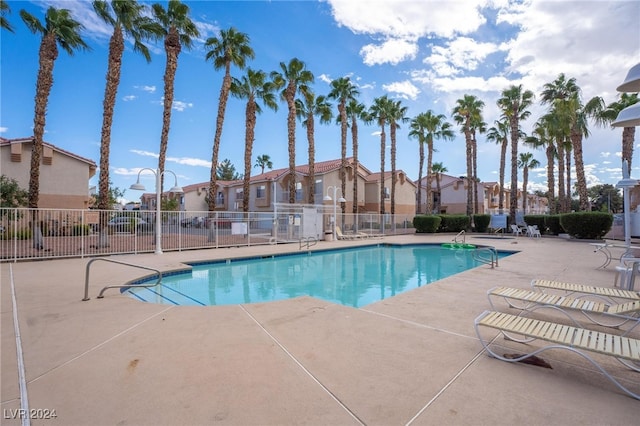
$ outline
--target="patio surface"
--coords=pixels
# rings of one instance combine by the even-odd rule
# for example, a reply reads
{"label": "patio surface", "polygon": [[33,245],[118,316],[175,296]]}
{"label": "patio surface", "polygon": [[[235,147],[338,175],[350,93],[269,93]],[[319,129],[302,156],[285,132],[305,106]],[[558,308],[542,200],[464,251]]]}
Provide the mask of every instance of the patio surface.
{"label": "patio surface", "polygon": [[[470,234],[466,242],[519,251],[492,269],[486,265],[358,309],[306,297],[277,302],[210,307],[172,306],[143,303],[108,289],[103,299],[95,298],[102,287],[135,279],[148,272],[98,261],[91,266],[90,301],[82,301],[87,258],[1,264],[1,424],[17,425],[21,398],[12,294],[14,289],[27,388],[28,407],[41,417],[55,410],[55,419],[32,419],[33,425],[201,425],[218,424],[241,425],[372,425],[485,424],[498,425],[639,424],[640,402],[625,395],[583,359],[567,351],[547,351],[541,355],[554,369],[495,360],[484,353],[473,328],[473,319],[489,307],[485,291],[494,286],[528,287],[533,277],[612,287],[614,265],[598,270],[604,256],[587,243],[546,236],[539,240],[522,237],[491,238]],[[295,244],[116,256],[112,258],[167,271],[183,267],[184,262],[299,251]],[[320,242],[312,250],[376,243],[449,243],[454,236],[437,234],[388,237],[380,240]],[[640,390],[640,376],[610,358],[596,358],[637,394]],[[499,338],[505,353],[522,353],[522,346]],[[553,316],[538,310],[536,317]],[[640,330],[631,336],[640,338]]]}

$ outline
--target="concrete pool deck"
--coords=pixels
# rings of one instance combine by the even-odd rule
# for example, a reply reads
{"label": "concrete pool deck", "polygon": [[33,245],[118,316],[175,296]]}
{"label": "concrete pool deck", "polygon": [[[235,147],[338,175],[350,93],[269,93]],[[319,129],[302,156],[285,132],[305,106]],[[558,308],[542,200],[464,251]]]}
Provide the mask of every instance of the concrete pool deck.
{"label": "concrete pool deck", "polygon": [[[637,424],[640,414],[640,402],[625,395],[583,359],[567,351],[547,351],[541,355],[554,369],[497,361],[484,353],[473,328],[473,319],[489,307],[485,291],[494,286],[528,287],[533,277],[613,287],[614,265],[598,270],[604,256],[587,243],[548,236],[538,240],[525,237],[492,239],[471,233],[466,242],[519,251],[492,269],[486,265],[358,309],[343,306],[308,297],[276,302],[212,307],[172,306],[143,303],[108,289],[103,299],[95,299],[102,286],[127,282],[149,272],[103,262],[93,262],[88,301],[82,301],[87,258],[1,264],[1,424],[21,424],[16,414],[21,405],[12,288],[15,294],[29,408],[41,417],[55,409],[56,419],[32,420],[32,424],[89,425],[279,425],[302,424],[320,425],[533,424]],[[298,244],[116,256],[112,258],[166,271],[182,267],[184,262],[298,251]],[[407,235],[376,240],[321,242],[312,249],[340,248],[373,243],[450,243],[451,235]],[[635,393],[640,392],[640,375],[605,357],[596,358]],[[518,345],[498,339],[506,353],[518,353]],[[631,336],[640,338],[640,329]]]}

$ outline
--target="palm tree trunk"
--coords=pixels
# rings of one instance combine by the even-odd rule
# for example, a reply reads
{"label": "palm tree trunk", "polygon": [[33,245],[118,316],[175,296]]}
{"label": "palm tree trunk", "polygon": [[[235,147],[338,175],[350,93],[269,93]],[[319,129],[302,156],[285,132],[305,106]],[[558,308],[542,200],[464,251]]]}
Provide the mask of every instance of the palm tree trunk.
{"label": "palm tree trunk", "polygon": [[629,171],[631,171],[633,151],[633,147],[635,138],[635,127],[624,127],[622,135],[622,159],[624,160],[626,159],[628,163]]}
{"label": "palm tree trunk", "polygon": [[499,207],[498,205],[499,210],[499,214],[504,214],[504,183],[505,179],[506,159],[507,148],[508,144],[508,140],[506,138],[501,144],[500,170],[499,172],[500,178]]}
{"label": "palm tree trunk", "polygon": [[314,124],[313,111],[307,116],[307,124],[308,154],[309,158],[308,163],[309,168],[308,197],[308,204],[315,204],[315,152],[314,129]]}
{"label": "palm tree trunk", "polygon": [[511,224],[516,224],[516,213],[518,209],[517,204],[517,175],[518,140],[519,128],[517,117],[518,108],[515,104],[510,118],[511,144],[511,186],[510,193],[511,197],[510,202],[510,218]]}
{"label": "palm tree trunk", "polygon": [[522,201],[523,214],[527,214],[527,195],[528,175],[528,167],[525,165],[523,168],[523,203]]}
{"label": "palm tree trunk", "polygon": [[385,212],[385,193],[384,189],[385,181],[385,170],[384,172],[385,164],[385,149],[386,145],[385,138],[384,123],[382,123],[381,128],[381,149],[380,153],[381,163],[380,162],[381,167],[380,188],[380,202],[379,211],[382,216]]}
{"label": "palm tree trunk", "polygon": [[220,93],[220,97],[216,122],[216,129],[214,137],[210,178],[210,184],[208,194],[208,205],[209,211],[214,211],[216,206],[216,188],[217,176],[216,171],[218,163],[218,159],[220,143],[224,119],[226,107],[229,95],[229,90],[231,85],[230,64],[227,64],[224,78]]}
{"label": "palm tree trunk", "polygon": [[[341,120],[341,163],[340,172],[341,186],[342,196],[346,198],[346,162],[347,146],[346,142],[347,138],[347,116],[346,111],[345,100],[344,99],[339,103],[338,108]],[[341,203],[342,214],[344,215],[346,210],[346,203]]]}
{"label": "palm tree trunk", "polygon": [[352,140],[353,162],[354,175],[353,194],[353,213],[356,214],[358,213],[358,167],[359,169],[358,160],[358,136],[357,119],[353,116],[351,129],[352,135]]}
{"label": "palm tree trunk", "polygon": [[547,163],[547,172],[548,188],[547,197],[549,209],[550,214],[556,214],[555,197],[555,186],[554,167],[555,163],[554,156],[554,150],[551,141],[549,141],[549,144],[546,149]]}
{"label": "palm tree trunk", "polygon": [[393,122],[390,127],[391,149],[391,154],[390,152],[391,160],[391,200],[390,198],[391,205],[390,207],[392,216],[395,215],[395,190],[397,178],[396,171],[396,126]]}
{"label": "palm tree trunk", "polygon": [[157,188],[161,195],[164,181],[164,170],[168,145],[168,138],[171,121],[171,114],[174,96],[174,84],[178,63],[178,58],[181,48],[179,37],[175,28],[172,25],[165,40],[166,62],[164,81],[163,123],[162,125],[160,147],[158,163],[158,169],[160,173],[160,188]]}
{"label": "palm tree trunk", "polygon": [[464,129],[466,146],[466,162],[467,174],[466,179],[467,191],[466,214],[470,219],[472,215],[472,205],[473,201],[472,194],[472,186],[471,182],[472,174],[472,152],[471,135],[469,131],[468,118],[467,119],[467,124]]}
{"label": "palm tree trunk", "polygon": [[[424,168],[425,155],[424,150],[424,144],[421,139],[419,142],[419,160],[418,191],[417,196],[416,215],[421,213],[422,200],[421,199],[422,175],[423,177],[422,172]],[[431,170],[427,169],[427,178],[426,195],[427,201],[430,195],[429,184],[430,171]],[[428,206],[428,201],[427,202],[427,208]]]}
{"label": "palm tree trunk", "polygon": [[477,214],[479,209],[478,204],[478,192],[477,185],[478,181],[477,174],[477,143],[474,131],[472,142],[472,161],[473,183],[473,194],[474,214]]}
{"label": "palm tree trunk", "polygon": [[289,194],[289,204],[294,204],[296,197],[296,185],[295,162],[295,131],[296,109],[294,100],[296,89],[295,85],[289,84],[285,94],[288,107],[288,116],[287,120],[288,134],[289,173],[289,180],[288,184]]}
{"label": "palm tree trunk", "polygon": [[433,140],[431,136],[429,136],[426,143],[427,147],[427,168],[426,191],[426,205],[425,214],[432,214],[433,210],[432,199],[433,199],[432,182],[432,177],[433,175],[431,170],[433,166],[432,164],[433,156]]}
{"label": "palm tree trunk", "polygon": [[243,212],[249,212],[251,167],[252,148],[255,135],[256,115],[256,104],[252,95],[247,102],[245,115],[246,123],[245,148],[244,158],[245,168],[243,184]]}
{"label": "palm tree trunk", "polygon": [[571,192],[571,151],[566,152],[565,158],[566,164],[565,170],[566,186],[565,184],[566,195],[564,200],[565,204],[564,211],[569,213],[571,210],[572,193]]}
{"label": "palm tree trunk", "polygon": [[565,199],[566,195],[565,186],[566,181],[565,176],[565,152],[563,144],[562,139],[558,139],[556,144],[557,148],[558,160],[558,197],[559,213],[565,213]]}
{"label": "palm tree trunk", "polygon": [[572,131],[572,145],[574,156],[574,161],[576,169],[577,182],[577,189],[579,198],[580,208],[581,211],[591,211],[590,206],[584,169],[582,142],[582,134],[576,130],[577,131]]}

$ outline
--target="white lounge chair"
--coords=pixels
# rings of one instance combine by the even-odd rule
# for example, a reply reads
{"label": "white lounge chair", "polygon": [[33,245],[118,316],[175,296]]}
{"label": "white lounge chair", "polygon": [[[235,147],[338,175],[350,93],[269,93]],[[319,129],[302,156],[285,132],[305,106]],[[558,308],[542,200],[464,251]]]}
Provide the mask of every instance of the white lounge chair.
{"label": "white lounge chair", "polygon": [[522,234],[522,232],[521,228],[514,224],[512,224],[511,227],[512,233],[516,235],[517,236]]}
{"label": "white lounge chair", "polygon": [[366,237],[360,234],[343,234],[341,228],[338,226],[335,227],[337,238],[340,240],[358,240],[366,238]]}
{"label": "white lounge chair", "polygon": [[531,288],[536,288],[543,292],[550,290],[554,290],[563,291],[566,295],[581,294],[586,294],[599,297],[610,303],[617,303],[618,299],[640,300],[640,292],[619,289],[615,288],[586,285],[549,280],[539,279],[534,279],[531,283]]}
{"label": "white lounge chair", "polygon": [[541,233],[539,229],[538,229],[536,225],[528,225],[527,228],[527,234],[529,237],[536,238],[541,238]]}
{"label": "white lounge chair", "polygon": [[[611,356],[635,371],[640,371],[637,367],[640,363],[640,340],[556,323],[518,316],[500,312],[485,311],[475,319],[474,324],[476,333],[484,349],[493,357],[503,361],[512,362],[519,362],[550,349],[564,349],[579,355],[588,361],[624,393],[640,401],[640,395],[625,387],[601,366],[589,353],[594,353]],[[495,342],[495,338],[483,339],[480,329],[484,327],[500,331],[507,339],[522,343],[527,343],[537,339],[548,343],[546,345],[517,357],[508,357],[501,355],[491,348],[490,344]],[[523,339],[514,338],[512,334],[521,335]]]}
{"label": "white lounge chair", "polygon": [[626,300],[620,303],[612,304],[599,301],[594,301],[587,298],[577,298],[546,293],[524,289],[505,287],[494,287],[487,292],[487,296],[492,309],[496,309],[493,298],[502,298],[509,307],[529,312],[544,308],[551,308],[564,314],[578,326],[580,325],[570,313],[574,311],[580,312],[593,323],[607,327],[619,327],[626,323],[631,322],[632,326],[622,334],[627,334],[640,323],[640,300]]}

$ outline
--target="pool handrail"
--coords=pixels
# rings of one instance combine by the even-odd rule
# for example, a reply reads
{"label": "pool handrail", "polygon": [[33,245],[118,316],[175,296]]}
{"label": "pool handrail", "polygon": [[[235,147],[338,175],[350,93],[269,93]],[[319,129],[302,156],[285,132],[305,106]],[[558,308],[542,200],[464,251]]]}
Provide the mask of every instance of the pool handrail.
{"label": "pool handrail", "polygon": [[462,241],[460,242],[465,243],[466,241],[466,235],[465,230],[461,230],[454,238],[452,241],[456,242],[454,243],[459,243],[458,239],[461,235],[462,237]]}
{"label": "pool handrail", "polygon": [[[491,265],[491,268],[498,267],[498,259],[499,257],[496,248],[492,246],[487,247],[481,247],[476,249],[472,254],[473,258],[477,261],[483,263]],[[490,259],[482,258],[481,253],[487,250],[490,254]]]}
{"label": "pool handrail", "polygon": [[304,245],[308,249],[318,243],[318,239],[317,238],[313,236],[308,236],[310,237],[304,237],[300,238],[299,243],[299,248],[301,251]]}
{"label": "pool handrail", "polygon": [[90,270],[92,264],[97,261],[102,261],[119,264],[132,267],[139,268],[156,272],[158,277],[157,281],[155,283],[145,284],[144,283],[138,284],[110,285],[102,288],[97,298],[104,298],[103,294],[107,289],[114,288],[141,287],[147,288],[150,287],[154,287],[162,283],[162,272],[157,269],[131,263],[105,258],[94,258],[87,263],[85,275],[85,280],[84,297],[81,301],[86,301],[90,300],[88,293]]}

